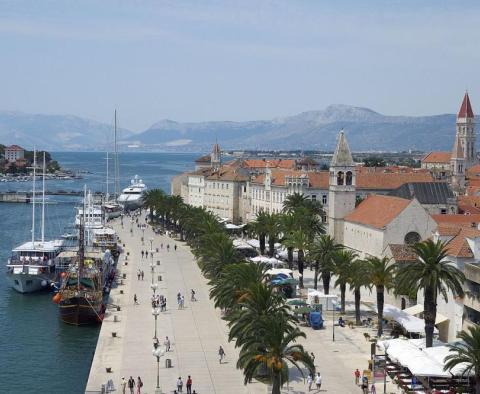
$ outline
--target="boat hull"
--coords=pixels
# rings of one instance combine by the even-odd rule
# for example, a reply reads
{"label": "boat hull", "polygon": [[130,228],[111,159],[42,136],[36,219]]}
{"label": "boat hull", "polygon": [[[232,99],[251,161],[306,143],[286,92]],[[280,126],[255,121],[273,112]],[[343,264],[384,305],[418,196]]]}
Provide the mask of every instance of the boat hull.
{"label": "boat hull", "polygon": [[18,292],[23,294],[49,290],[50,289],[49,284],[52,282],[53,278],[46,275],[33,275],[21,273],[20,274],[16,274],[8,273],[7,278],[12,288]]}
{"label": "boat hull", "polygon": [[60,319],[65,323],[78,326],[89,325],[96,325],[102,322],[104,313],[103,309],[104,309],[103,303],[95,303],[89,302],[83,297],[74,297],[60,301],[59,305]]}

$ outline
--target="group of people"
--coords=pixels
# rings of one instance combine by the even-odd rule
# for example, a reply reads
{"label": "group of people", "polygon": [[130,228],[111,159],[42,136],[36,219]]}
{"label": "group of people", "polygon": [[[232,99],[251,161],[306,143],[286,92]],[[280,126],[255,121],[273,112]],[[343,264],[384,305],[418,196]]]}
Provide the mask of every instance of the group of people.
{"label": "group of people", "polygon": [[184,295],[182,295],[180,291],[179,293],[178,291],[177,298],[178,309],[184,309],[185,305],[185,299]]}
{"label": "group of people", "polygon": [[124,376],[123,378],[122,376],[121,381],[122,394],[127,394],[126,390],[128,386],[129,392],[131,394],[141,394],[141,390],[143,386],[143,383],[139,375],[136,382],[132,376],[131,375],[127,382]]}
{"label": "group of people", "polygon": [[313,376],[310,374],[308,375],[307,380],[308,390],[311,391],[313,383],[315,383],[317,391],[318,390],[320,390],[322,382],[322,378],[320,372],[316,372],[318,373],[314,376]]}
{"label": "group of people", "polygon": [[[144,258],[148,258],[149,254],[149,251],[147,250],[142,250],[141,253],[142,259]],[[150,252],[150,257],[153,258],[153,252],[154,254],[153,250],[151,251]]]}
{"label": "group of people", "polygon": [[156,294],[158,295],[152,295],[152,308],[159,308],[160,306],[160,310],[161,312],[166,311],[167,301],[165,296]]}
{"label": "group of people", "polygon": [[[193,381],[190,375],[189,374],[186,383],[186,393],[189,394],[196,394],[196,392],[194,389],[192,393],[192,387]],[[183,381],[181,377],[179,377],[176,382],[177,390],[173,390],[175,394],[179,393],[183,393]]]}
{"label": "group of people", "polygon": [[139,280],[141,280],[139,279],[144,280],[144,271],[139,269],[138,268],[137,275],[137,279]]}
{"label": "group of people", "polygon": [[[369,390],[369,384],[368,377],[364,375],[361,380],[361,387],[362,391],[364,394],[368,394],[369,392],[372,394],[376,394],[376,388],[374,383],[371,384],[370,391]],[[357,386],[360,385],[360,380],[361,374],[358,368],[354,371],[355,383]]]}

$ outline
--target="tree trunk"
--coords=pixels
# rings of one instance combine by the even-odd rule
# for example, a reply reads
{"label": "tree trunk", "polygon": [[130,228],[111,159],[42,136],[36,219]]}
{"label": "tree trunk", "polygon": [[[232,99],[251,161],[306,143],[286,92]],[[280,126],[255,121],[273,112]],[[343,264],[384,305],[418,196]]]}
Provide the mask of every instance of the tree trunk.
{"label": "tree trunk", "polygon": [[475,373],[475,394],[480,394],[480,375],[479,373]]}
{"label": "tree trunk", "polygon": [[314,289],[317,290],[318,284],[319,266],[319,262],[317,259],[314,263]]}
{"label": "tree trunk", "polygon": [[270,258],[272,258],[274,254],[274,246],[275,240],[274,238],[269,236],[268,245],[269,243],[269,252],[268,254]]}
{"label": "tree trunk", "polygon": [[331,272],[328,270],[322,270],[322,279],[324,291],[324,292],[327,296],[329,293],[329,289],[331,277]]}
{"label": "tree trunk", "polygon": [[281,390],[281,372],[274,374],[272,380],[272,394],[279,394],[281,393],[280,388]]}
{"label": "tree trunk", "polygon": [[380,286],[376,286],[377,294],[377,299],[378,319],[378,327],[377,336],[380,337],[383,333],[383,318],[384,298],[384,286],[378,285]]}
{"label": "tree trunk", "polygon": [[427,348],[433,346],[433,339],[434,327],[436,316],[436,298],[434,295],[434,290],[426,288],[424,292],[424,317],[425,323],[426,345]]}
{"label": "tree trunk", "polygon": [[355,312],[356,324],[357,326],[361,325],[360,308],[361,295],[360,288],[356,288],[354,291],[355,303]]}
{"label": "tree trunk", "polygon": [[287,250],[288,259],[288,263],[289,269],[293,270],[293,254],[294,250],[293,247],[288,247]]}
{"label": "tree trunk", "polygon": [[342,284],[340,284],[341,298],[341,313],[344,314],[345,314],[345,300],[346,284],[344,283]]}
{"label": "tree trunk", "polygon": [[266,242],[265,238],[265,234],[260,234],[259,237],[260,249],[261,255],[264,255],[265,253],[265,242]]}
{"label": "tree trunk", "polygon": [[303,281],[304,264],[303,260],[304,256],[304,254],[303,250],[299,250],[298,253],[298,262],[299,280],[299,286],[302,290],[304,288]]}

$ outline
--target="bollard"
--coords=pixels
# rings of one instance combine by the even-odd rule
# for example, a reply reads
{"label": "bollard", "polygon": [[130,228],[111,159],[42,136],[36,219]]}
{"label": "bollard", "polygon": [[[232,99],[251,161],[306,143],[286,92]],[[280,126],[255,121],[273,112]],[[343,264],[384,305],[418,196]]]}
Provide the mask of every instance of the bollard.
{"label": "bollard", "polygon": [[114,315],[114,322],[118,322],[119,321],[118,316],[119,315]]}
{"label": "bollard", "polygon": [[171,368],[172,366],[171,359],[166,359],[165,362],[165,367],[167,368]]}
{"label": "bollard", "polygon": [[159,274],[157,280],[160,281],[162,281],[162,276],[160,275]]}
{"label": "bollard", "polygon": [[[104,384],[101,385],[101,389],[100,393],[102,394],[105,394],[106,392],[106,385]],[[108,373],[108,369],[107,367],[107,371]]]}
{"label": "bollard", "polygon": [[156,248],[156,252],[158,253],[159,252],[159,248]]}
{"label": "bollard", "polygon": [[124,294],[123,290],[120,290],[120,294]]}
{"label": "bollard", "polygon": [[123,275],[123,279],[126,279],[126,273],[121,274]]}
{"label": "bollard", "polygon": [[120,311],[121,309],[121,307],[119,306],[117,306],[117,311]]}
{"label": "bollard", "polygon": [[160,266],[160,261],[157,261],[157,266]]}
{"label": "bollard", "polygon": [[112,368],[110,367],[106,367],[106,371],[107,373],[111,373],[112,372]]}
{"label": "bollard", "polygon": [[117,333],[116,332],[112,332],[112,337],[114,337],[114,339],[117,335]]}

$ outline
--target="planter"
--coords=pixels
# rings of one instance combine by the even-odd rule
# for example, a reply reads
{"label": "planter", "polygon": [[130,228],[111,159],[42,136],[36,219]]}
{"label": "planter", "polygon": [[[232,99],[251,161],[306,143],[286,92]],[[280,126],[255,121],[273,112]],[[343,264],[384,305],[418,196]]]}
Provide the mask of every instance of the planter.
{"label": "planter", "polygon": [[106,367],[106,371],[107,373],[111,373],[112,372],[112,368],[110,367]]}
{"label": "planter", "polygon": [[117,337],[117,333],[116,332],[112,332],[112,337],[115,337],[113,338]]}

